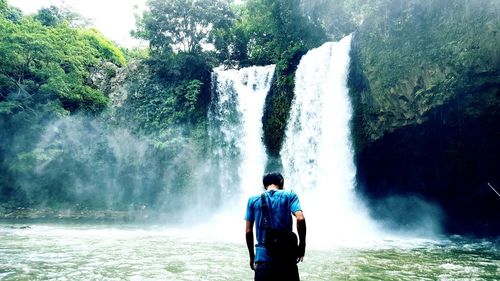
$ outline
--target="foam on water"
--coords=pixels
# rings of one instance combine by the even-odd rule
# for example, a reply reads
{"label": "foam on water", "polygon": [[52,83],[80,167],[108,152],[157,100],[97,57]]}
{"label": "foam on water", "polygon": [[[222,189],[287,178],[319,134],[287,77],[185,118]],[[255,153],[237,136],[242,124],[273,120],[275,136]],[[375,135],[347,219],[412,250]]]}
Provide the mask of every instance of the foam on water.
{"label": "foam on water", "polygon": [[[28,229],[0,223],[0,278],[8,280],[32,280],[36,279],[65,280],[191,280],[223,281],[249,280],[254,276],[248,265],[248,258],[246,248],[243,243],[235,244],[217,240],[209,241],[198,231],[180,228],[165,228],[160,226],[108,225],[75,224],[69,225],[56,224],[48,225],[33,224]],[[438,240],[410,239],[400,240],[384,240],[380,243],[361,247],[352,247],[344,246],[333,249],[308,249],[304,263],[299,264],[302,280],[345,280],[349,279],[418,280],[438,279],[445,280],[496,280],[500,268],[498,243],[466,239],[459,237],[452,237]]]}

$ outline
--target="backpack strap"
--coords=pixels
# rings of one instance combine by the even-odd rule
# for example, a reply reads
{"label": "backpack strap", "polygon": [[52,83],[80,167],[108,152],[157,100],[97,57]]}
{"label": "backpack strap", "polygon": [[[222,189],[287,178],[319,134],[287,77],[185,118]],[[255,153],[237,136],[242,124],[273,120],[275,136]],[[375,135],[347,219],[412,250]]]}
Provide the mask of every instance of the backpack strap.
{"label": "backpack strap", "polygon": [[266,229],[271,228],[271,224],[272,222],[270,218],[270,214],[267,202],[266,194],[265,192],[261,194],[261,203],[263,218],[263,224],[265,228]]}

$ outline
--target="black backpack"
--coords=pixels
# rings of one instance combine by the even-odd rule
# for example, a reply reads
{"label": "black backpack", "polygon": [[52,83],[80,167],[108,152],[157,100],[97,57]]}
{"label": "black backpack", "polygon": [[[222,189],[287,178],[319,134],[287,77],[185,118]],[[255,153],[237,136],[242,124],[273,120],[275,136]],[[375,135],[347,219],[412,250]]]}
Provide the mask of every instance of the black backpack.
{"label": "black backpack", "polygon": [[265,228],[265,239],[264,244],[267,251],[270,256],[274,259],[278,261],[285,261],[296,262],[298,257],[298,240],[297,236],[294,232],[290,231],[286,231],[271,227],[272,221],[270,218],[271,212],[270,214],[269,208],[267,202],[266,194],[264,192],[261,196],[263,219],[263,224]]}

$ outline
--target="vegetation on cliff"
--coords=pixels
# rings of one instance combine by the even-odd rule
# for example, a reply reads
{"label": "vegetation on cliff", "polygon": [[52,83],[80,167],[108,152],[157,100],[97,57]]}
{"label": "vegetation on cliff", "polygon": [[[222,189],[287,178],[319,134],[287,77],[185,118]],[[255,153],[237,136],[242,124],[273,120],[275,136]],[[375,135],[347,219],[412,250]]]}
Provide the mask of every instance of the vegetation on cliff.
{"label": "vegetation on cliff", "polygon": [[[38,160],[51,158],[54,151],[37,151],[36,145],[48,122],[57,119],[77,113],[89,115],[97,115],[107,107],[109,100],[105,93],[92,83],[92,72],[106,62],[110,62],[119,66],[125,66],[125,60],[121,51],[112,43],[106,39],[96,30],[76,27],[72,27],[71,18],[67,17],[56,8],[46,9],[32,16],[25,16],[17,9],[8,7],[7,1],[0,1],[0,78],[0,129],[2,140],[0,144],[0,197],[4,202],[23,195],[18,179],[32,173]],[[44,182],[39,182],[41,193],[45,192]],[[49,189],[58,190],[50,184]]]}
{"label": "vegetation on cliff", "polygon": [[420,124],[426,120],[426,115],[433,109],[455,98],[459,92],[477,90],[485,85],[498,84],[498,70],[500,66],[500,53],[496,44],[500,41],[498,12],[500,8],[497,1],[460,1],[441,0],[437,1],[407,1],[397,4],[384,0],[373,13],[378,16],[367,16],[356,35],[354,44],[355,72],[351,78],[351,87],[355,93],[359,108],[360,120],[357,131],[360,149],[364,142],[370,142],[399,127],[411,124]]}

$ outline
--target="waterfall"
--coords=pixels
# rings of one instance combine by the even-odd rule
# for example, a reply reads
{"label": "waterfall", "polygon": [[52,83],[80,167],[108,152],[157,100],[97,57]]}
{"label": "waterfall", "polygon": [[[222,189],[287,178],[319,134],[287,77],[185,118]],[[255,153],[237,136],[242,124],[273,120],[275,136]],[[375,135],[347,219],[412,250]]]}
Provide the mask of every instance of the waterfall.
{"label": "waterfall", "polygon": [[[266,96],[270,88],[272,77],[274,73],[274,65],[243,68],[239,70],[232,69],[226,70],[221,67],[215,68],[212,77],[213,95],[208,114],[209,124],[209,135],[211,142],[212,156],[212,165],[218,178],[214,184],[222,190],[221,198],[225,201],[240,202],[244,201],[251,195],[259,192],[262,185],[261,181],[267,159],[265,149],[261,139],[263,134],[262,121],[263,110]],[[239,204],[238,208],[245,208]]]}
{"label": "waterfall", "polygon": [[[285,140],[281,153],[285,183],[285,189],[293,189],[298,193],[308,224],[308,244],[322,247],[341,244],[360,245],[360,241],[369,241],[375,238],[376,228],[369,218],[366,209],[357,199],[354,192],[356,170],[354,164],[349,123],[352,115],[351,103],[348,95],[347,80],[351,35],[338,42],[330,42],[308,52],[301,60],[296,72],[294,97],[287,126]],[[235,232],[228,235],[226,225],[239,225],[244,215],[246,201],[249,196],[261,193],[261,181],[267,158],[262,140],[262,118],[265,101],[274,71],[274,65],[262,67],[251,67],[238,70],[225,70],[221,67],[214,69],[212,80],[213,95],[209,111],[209,133],[211,141],[212,165],[215,169],[211,173],[216,180],[213,185],[220,188],[223,207],[211,227],[218,225],[215,229],[224,229],[225,234],[240,242],[242,228],[231,229]]]}
{"label": "waterfall", "polygon": [[355,177],[356,172],[354,163],[349,124],[352,112],[347,85],[351,36],[347,36],[338,42],[329,42],[316,49],[311,50],[302,57],[296,72],[294,97],[287,126],[285,140],[281,153],[285,179],[285,188],[293,189],[299,194],[308,225],[308,241],[337,244],[365,238],[374,232],[374,227],[368,217],[362,204],[358,202],[354,193]]}

